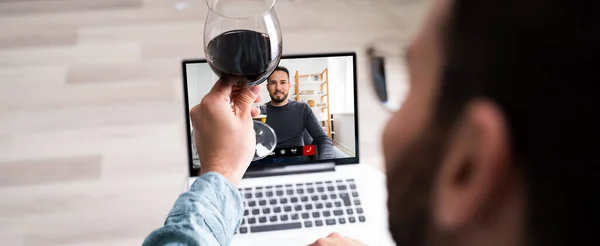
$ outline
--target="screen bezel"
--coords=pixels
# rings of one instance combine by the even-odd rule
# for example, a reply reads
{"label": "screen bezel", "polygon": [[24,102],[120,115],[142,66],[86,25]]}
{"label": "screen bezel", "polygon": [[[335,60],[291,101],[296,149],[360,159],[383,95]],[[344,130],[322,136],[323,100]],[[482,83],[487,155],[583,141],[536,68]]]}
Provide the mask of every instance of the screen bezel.
{"label": "screen bezel", "polygon": [[[325,163],[329,163],[333,162],[337,165],[358,164],[360,159],[359,136],[358,130],[359,128],[358,120],[359,114],[357,104],[358,106],[357,89],[357,67],[356,52],[340,52],[338,53],[301,54],[293,55],[282,55],[282,59],[322,58],[329,57],[346,57],[351,56],[353,61],[353,71],[354,121],[355,130],[354,134],[355,144],[355,157],[351,157],[335,159],[321,160],[317,160],[298,163],[270,164],[252,164],[247,170],[258,170],[270,167],[279,167],[289,165],[303,165]],[[186,138],[188,153],[188,167],[190,177],[197,177],[200,171],[193,168],[192,146],[190,118],[189,114],[190,108],[188,95],[187,64],[206,63],[206,59],[191,59],[182,61],[183,83],[183,91],[185,115],[186,132],[187,130]]]}

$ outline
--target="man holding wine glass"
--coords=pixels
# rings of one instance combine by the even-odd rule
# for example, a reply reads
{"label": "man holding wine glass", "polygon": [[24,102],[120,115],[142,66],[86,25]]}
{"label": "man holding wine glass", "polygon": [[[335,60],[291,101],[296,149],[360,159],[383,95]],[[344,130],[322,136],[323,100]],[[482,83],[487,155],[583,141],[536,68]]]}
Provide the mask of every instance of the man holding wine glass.
{"label": "man holding wine glass", "polygon": [[[595,167],[597,163],[597,127],[597,83],[599,18],[591,5],[594,1],[567,0],[557,1],[530,0],[437,0],[425,24],[408,50],[406,56],[410,77],[411,89],[399,110],[394,112],[385,129],[382,142],[387,174],[389,229],[397,246],[438,245],[597,245],[598,200]],[[236,187],[252,159],[255,143],[251,117],[260,113],[251,104],[259,99],[257,87],[243,87],[234,94],[230,84],[219,80],[208,95],[190,113],[202,162],[202,173],[190,190],[179,197],[164,226],[149,235],[143,245],[228,245],[241,220],[243,211],[242,198]],[[361,245],[361,243],[335,233],[326,238],[319,239],[311,245]],[[396,81],[381,81],[383,69],[376,68],[372,70],[375,88]],[[375,50],[370,50],[371,60],[378,59]],[[280,242],[285,246],[297,242]]]}

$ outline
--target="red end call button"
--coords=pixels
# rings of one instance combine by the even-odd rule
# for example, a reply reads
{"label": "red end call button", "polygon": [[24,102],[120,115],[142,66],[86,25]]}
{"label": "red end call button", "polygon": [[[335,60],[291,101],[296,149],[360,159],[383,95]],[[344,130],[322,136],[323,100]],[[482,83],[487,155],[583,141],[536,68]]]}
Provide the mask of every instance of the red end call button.
{"label": "red end call button", "polygon": [[310,156],[315,155],[316,152],[315,147],[316,149],[315,145],[306,145],[308,146],[303,146],[303,155],[306,156]]}

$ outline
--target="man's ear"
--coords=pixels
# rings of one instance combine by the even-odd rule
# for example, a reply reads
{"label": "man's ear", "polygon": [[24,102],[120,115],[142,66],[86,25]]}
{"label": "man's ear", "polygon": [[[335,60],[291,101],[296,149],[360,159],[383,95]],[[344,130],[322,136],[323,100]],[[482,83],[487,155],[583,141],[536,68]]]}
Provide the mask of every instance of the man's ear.
{"label": "man's ear", "polygon": [[449,230],[455,230],[463,228],[490,212],[488,206],[493,204],[494,195],[503,188],[503,184],[509,169],[510,159],[509,137],[504,117],[499,109],[493,102],[486,100],[475,100],[468,104],[461,119],[457,123],[449,138],[448,146],[442,160],[440,171],[436,177],[435,183],[433,217],[436,226]]}

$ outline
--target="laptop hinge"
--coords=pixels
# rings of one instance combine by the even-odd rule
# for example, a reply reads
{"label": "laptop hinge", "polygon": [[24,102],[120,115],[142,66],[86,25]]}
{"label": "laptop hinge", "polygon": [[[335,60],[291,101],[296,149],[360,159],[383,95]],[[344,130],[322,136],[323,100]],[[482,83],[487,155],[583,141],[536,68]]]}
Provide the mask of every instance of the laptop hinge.
{"label": "laptop hinge", "polygon": [[276,167],[270,167],[254,168],[250,169],[245,173],[244,178],[252,178],[273,176],[284,175],[300,174],[307,173],[322,172],[335,171],[335,163],[319,163],[317,164],[305,164],[291,165]]}

